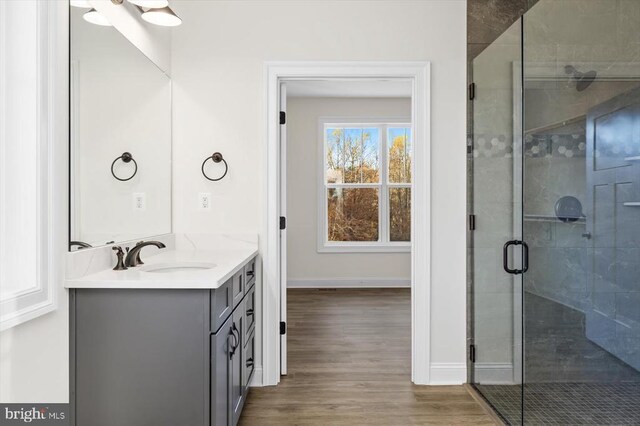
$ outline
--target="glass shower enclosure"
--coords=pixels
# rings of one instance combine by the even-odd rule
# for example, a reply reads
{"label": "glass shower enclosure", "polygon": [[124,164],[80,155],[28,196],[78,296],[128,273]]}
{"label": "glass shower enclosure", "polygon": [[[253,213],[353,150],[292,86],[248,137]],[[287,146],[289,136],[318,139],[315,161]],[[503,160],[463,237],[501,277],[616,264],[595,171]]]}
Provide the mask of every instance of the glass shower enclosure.
{"label": "glass shower enclosure", "polygon": [[541,0],[473,61],[475,96],[473,102],[472,207],[476,225],[470,239],[472,285],[470,293],[470,381],[507,424],[640,424],[640,0]]}

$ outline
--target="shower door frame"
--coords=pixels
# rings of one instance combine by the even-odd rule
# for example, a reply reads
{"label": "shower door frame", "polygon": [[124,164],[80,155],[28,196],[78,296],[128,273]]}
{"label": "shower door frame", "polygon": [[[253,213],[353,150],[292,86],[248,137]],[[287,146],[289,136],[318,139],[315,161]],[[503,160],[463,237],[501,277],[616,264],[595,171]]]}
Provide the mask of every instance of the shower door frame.
{"label": "shower door frame", "polygon": [[[524,19],[521,15],[514,23],[519,22],[520,38],[519,60],[511,62],[512,82],[512,173],[513,202],[512,221],[512,233],[513,239],[524,240],[524,150],[523,135],[524,109],[523,105],[524,99],[523,89],[524,85],[523,51],[524,47]],[[510,380],[510,384],[520,387],[522,399],[520,412],[524,420],[524,281],[521,273],[511,277],[513,292],[512,304],[513,308],[512,317],[512,356]],[[472,360],[471,347],[476,345],[475,337],[475,302],[474,291],[476,282],[474,275],[475,250],[474,229],[470,228],[468,232],[468,243],[471,250],[468,259],[469,280],[470,284],[468,288],[468,316],[469,320],[468,331],[469,352],[468,363],[468,380],[475,387],[476,383],[476,362]],[[471,96],[468,108],[471,144],[469,150],[470,158],[467,171],[469,175],[468,215],[475,215],[475,186],[474,173],[476,165],[472,154],[475,140],[474,112],[475,106]],[[523,260],[521,250],[516,248],[512,253],[511,260],[517,268],[521,269]],[[474,69],[472,60],[469,65],[469,80],[474,83]],[[501,413],[493,406],[492,402],[483,395],[481,391],[475,388],[492,407],[501,418]],[[501,373],[504,377],[508,377],[506,371]]]}

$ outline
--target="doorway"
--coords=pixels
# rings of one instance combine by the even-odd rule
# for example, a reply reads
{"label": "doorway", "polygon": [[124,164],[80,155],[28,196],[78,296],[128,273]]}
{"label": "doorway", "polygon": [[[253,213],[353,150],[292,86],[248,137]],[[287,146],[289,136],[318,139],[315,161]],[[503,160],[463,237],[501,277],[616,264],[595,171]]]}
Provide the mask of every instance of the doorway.
{"label": "doorway", "polygon": [[[263,325],[263,385],[276,385],[280,380],[280,376],[287,373],[286,349],[287,345],[286,323],[287,319],[286,228],[286,205],[287,194],[281,182],[286,182],[286,148],[287,131],[286,120],[286,97],[287,83],[305,81],[361,82],[386,81],[397,83],[404,82],[410,87],[411,103],[410,131],[413,139],[413,153],[411,203],[411,242],[409,247],[411,254],[411,376],[414,383],[429,384],[429,263],[415,259],[429,259],[429,174],[428,89],[429,63],[293,63],[271,63],[266,66],[267,90],[267,118],[268,150],[266,170],[267,174],[267,237],[264,260]],[[332,249],[326,239],[319,237],[324,249]],[[384,124],[392,127],[401,123],[391,122]],[[389,229],[383,229],[386,236]]]}

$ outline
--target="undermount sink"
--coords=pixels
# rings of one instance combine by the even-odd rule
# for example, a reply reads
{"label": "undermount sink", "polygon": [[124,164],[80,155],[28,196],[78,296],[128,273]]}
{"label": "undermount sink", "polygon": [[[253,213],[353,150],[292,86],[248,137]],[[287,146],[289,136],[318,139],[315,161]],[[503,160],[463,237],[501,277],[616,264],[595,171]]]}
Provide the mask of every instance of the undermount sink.
{"label": "undermount sink", "polygon": [[167,263],[148,265],[140,267],[139,270],[143,272],[154,273],[164,273],[185,272],[189,272],[206,270],[211,269],[218,265],[211,263],[185,262],[179,263]]}

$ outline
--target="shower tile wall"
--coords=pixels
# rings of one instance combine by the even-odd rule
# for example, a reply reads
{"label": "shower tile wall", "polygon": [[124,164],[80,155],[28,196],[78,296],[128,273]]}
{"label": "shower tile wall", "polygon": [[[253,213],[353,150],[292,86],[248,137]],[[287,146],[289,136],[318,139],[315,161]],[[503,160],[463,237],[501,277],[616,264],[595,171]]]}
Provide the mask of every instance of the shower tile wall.
{"label": "shower tile wall", "polygon": [[585,201],[586,147],[584,120],[580,122],[543,131],[525,134],[525,170],[524,239],[528,242],[530,249],[530,263],[534,266],[527,275],[525,282],[525,291],[544,297],[582,311],[588,306],[589,293],[587,288],[585,231],[586,225],[584,218],[571,222],[562,222],[557,219],[555,213],[555,204],[563,196],[574,196],[584,205]]}
{"label": "shower tile wall", "polygon": [[468,59],[470,62],[481,52],[494,41],[503,33],[527,10],[537,2],[537,0],[467,0],[467,45]]}

